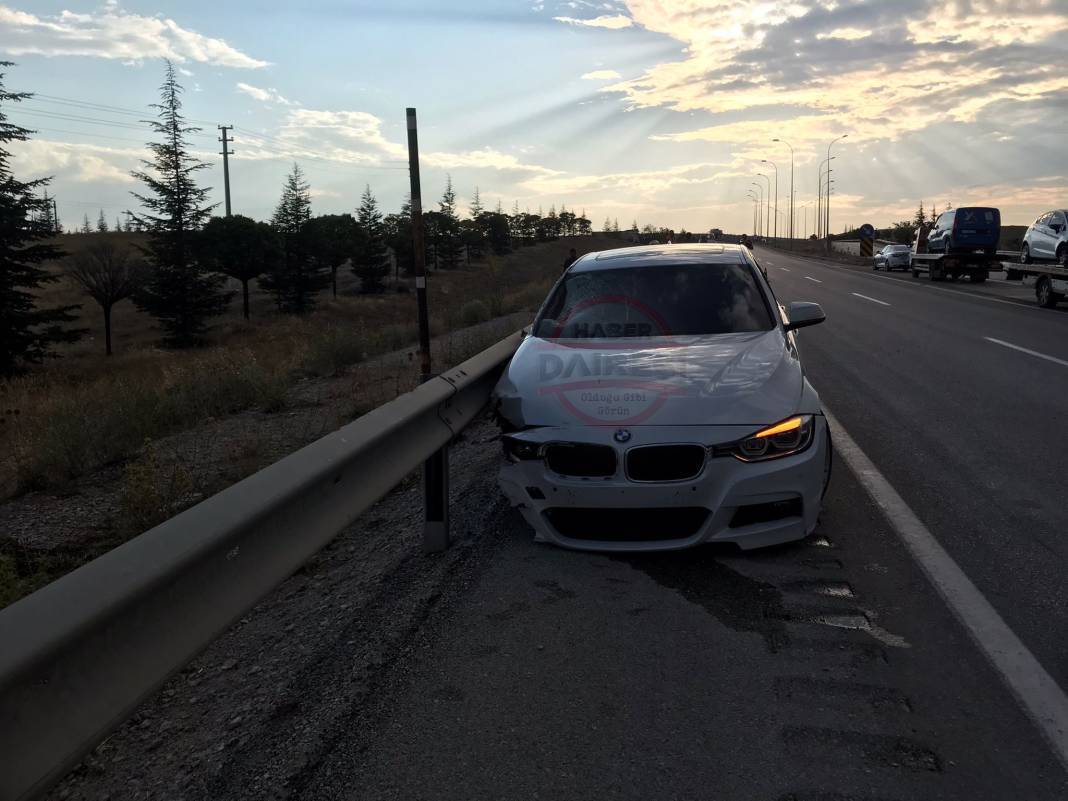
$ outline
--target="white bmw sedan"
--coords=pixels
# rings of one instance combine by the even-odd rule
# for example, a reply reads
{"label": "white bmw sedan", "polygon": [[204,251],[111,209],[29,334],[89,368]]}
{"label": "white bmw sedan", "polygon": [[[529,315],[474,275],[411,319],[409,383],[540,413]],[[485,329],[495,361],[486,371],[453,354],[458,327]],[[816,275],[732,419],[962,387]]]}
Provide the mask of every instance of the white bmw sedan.
{"label": "white bmw sedan", "polygon": [[760,268],[745,247],[713,244],[630,248],[587,254],[574,263],[557,282],[495,390],[496,408],[504,432],[504,462],[499,475],[500,487],[536,532],[536,539],[571,548],[611,551],[670,550],[711,542],[729,542],[748,549],[800,539],[814,531],[831,468],[830,436],[817,394],[805,379],[794,331],[826,319],[817,303],[793,303],[781,308]]}

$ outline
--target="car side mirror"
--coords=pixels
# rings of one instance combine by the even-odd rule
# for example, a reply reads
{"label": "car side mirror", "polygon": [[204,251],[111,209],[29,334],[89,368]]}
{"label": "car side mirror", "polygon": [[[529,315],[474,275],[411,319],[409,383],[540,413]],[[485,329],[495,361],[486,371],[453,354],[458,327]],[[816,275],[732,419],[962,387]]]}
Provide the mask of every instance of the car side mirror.
{"label": "car side mirror", "polygon": [[789,322],[784,326],[787,331],[791,331],[801,328],[825,322],[826,316],[819,304],[810,302],[791,302],[787,310],[787,315]]}

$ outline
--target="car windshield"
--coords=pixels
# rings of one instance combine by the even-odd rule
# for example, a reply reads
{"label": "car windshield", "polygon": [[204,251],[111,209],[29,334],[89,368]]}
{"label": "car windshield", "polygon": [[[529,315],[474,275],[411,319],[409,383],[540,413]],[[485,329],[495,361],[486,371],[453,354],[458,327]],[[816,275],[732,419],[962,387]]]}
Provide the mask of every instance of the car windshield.
{"label": "car windshield", "polygon": [[910,250],[909,245],[895,245],[888,248],[892,252],[905,252]]}
{"label": "car windshield", "polygon": [[621,338],[680,335],[702,335],[764,331],[772,329],[774,325],[769,306],[750,266],[745,264],[710,264],[699,265],[640,267],[589,271],[570,274],[557,286],[535,328],[535,335],[544,338]]}

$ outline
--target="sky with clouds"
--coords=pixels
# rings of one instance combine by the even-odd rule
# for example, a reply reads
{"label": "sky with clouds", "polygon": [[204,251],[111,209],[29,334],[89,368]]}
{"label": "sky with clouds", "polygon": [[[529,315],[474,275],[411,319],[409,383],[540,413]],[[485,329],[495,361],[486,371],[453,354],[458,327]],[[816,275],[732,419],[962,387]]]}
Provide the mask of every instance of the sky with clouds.
{"label": "sky with clouds", "polygon": [[749,228],[753,214],[746,193],[767,174],[785,217],[792,162],[798,226],[811,228],[819,165],[836,137],[832,229],[869,222],[880,225],[910,216],[918,204],[999,205],[1006,223],[1027,224],[1046,209],[1068,206],[1068,0],[569,0],[467,0],[463,5],[417,0],[273,2],[0,0],[0,58],[18,63],[5,71],[7,90],[36,92],[35,98],[5,109],[13,121],[38,131],[30,142],[11,145],[20,178],[52,175],[61,218],[69,227],[102,208],[110,221],[132,205],[133,171],[145,153],[147,107],[157,99],[165,57],[173,60],[185,89],[184,112],[202,130],[189,141],[212,167],[200,174],[221,202],[222,176],[217,124],[234,125],[231,177],[234,212],[267,219],[294,160],[305,169],[317,213],[352,211],[368,183],[389,211],[399,206],[407,189],[405,106],[418,107],[425,201],[438,198],[450,173],[463,209],[478,186],[485,206],[585,209],[598,228],[606,217],[696,230]]}

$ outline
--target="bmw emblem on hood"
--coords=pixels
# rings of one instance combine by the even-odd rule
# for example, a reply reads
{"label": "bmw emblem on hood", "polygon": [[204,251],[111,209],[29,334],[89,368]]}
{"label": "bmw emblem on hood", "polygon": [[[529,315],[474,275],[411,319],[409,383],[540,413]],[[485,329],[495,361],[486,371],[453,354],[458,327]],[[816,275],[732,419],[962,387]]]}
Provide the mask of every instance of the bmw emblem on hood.
{"label": "bmw emblem on hood", "polygon": [[622,444],[628,442],[631,438],[631,432],[626,429],[622,428],[615,431],[614,438],[616,442]]}

